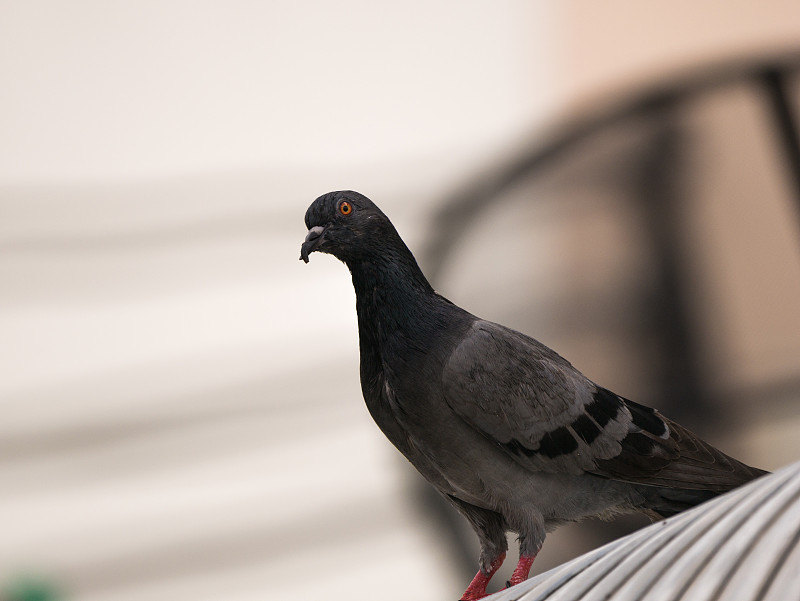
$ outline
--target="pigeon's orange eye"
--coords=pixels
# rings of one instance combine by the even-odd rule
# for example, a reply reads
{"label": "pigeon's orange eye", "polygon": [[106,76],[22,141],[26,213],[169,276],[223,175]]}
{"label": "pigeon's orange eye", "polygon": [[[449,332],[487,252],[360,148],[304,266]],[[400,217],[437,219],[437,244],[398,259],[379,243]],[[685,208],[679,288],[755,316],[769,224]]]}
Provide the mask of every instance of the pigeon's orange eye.
{"label": "pigeon's orange eye", "polygon": [[343,201],[339,206],[339,211],[344,215],[349,215],[352,211],[352,205],[348,202],[347,201]]}

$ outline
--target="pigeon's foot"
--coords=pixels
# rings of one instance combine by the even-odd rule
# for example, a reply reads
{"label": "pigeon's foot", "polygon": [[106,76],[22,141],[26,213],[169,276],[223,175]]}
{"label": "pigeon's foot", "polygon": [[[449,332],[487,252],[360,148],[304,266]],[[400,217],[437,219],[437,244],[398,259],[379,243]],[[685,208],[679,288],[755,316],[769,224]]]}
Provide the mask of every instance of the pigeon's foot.
{"label": "pigeon's foot", "polygon": [[476,601],[487,596],[486,588],[492,577],[501,566],[505,558],[505,553],[503,553],[490,564],[490,571],[486,574],[480,569],[459,601]]}
{"label": "pigeon's foot", "polygon": [[522,554],[514,571],[512,574],[511,578],[506,584],[506,588],[509,588],[527,580],[532,565],[537,555],[528,555]]}

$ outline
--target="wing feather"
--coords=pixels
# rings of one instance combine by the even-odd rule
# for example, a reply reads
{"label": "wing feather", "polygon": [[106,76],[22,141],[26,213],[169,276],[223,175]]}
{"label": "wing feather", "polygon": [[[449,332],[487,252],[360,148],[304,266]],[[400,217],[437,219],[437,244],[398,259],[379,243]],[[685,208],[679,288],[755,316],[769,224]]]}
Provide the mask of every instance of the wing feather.
{"label": "wing feather", "polygon": [[741,463],[712,447],[684,428],[661,415],[658,411],[623,398],[591,382],[562,357],[532,338],[494,323],[478,320],[450,356],[443,373],[443,391],[448,404],[454,412],[521,464],[535,471],[578,474],[585,473],[644,485],[710,490],[726,490],[764,473]]}

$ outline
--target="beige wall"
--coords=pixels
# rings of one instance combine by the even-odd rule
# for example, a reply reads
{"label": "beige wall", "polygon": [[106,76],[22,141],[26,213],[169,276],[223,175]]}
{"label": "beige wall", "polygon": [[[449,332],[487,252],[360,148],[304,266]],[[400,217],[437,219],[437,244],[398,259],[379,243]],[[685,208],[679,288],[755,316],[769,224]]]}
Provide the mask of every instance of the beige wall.
{"label": "beige wall", "polygon": [[653,79],[706,61],[751,55],[771,51],[796,48],[800,35],[800,7],[792,0],[742,1],[715,0],[700,2],[682,0],[667,3],[646,1],[616,0],[601,2],[570,0],[557,3],[552,35],[558,67],[553,71],[554,79],[553,85],[568,103],[595,98],[598,93],[618,94],[621,88]]}

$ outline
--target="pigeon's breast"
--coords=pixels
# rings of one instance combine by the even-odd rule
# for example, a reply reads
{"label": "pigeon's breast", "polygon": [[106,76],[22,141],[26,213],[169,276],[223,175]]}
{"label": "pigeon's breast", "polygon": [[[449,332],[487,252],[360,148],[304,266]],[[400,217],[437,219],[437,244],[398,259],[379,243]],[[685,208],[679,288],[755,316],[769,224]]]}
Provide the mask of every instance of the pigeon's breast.
{"label": "pigeon's breast", "polygon": [[444,493],[453,495],[474,505],[496,510],[502,500],[514,495],[513,490],[524,477],[530,479],[530,475],[487,438],[479,434],[451,410],[435,387],[426,387],[430,394],[424,395],[415,389],[398,387],[386,378],[383,387],[383,395],[390,423],[378,424],[384,432],[394,429],[403,433],[403,445],[395,445],[426,478]]}

